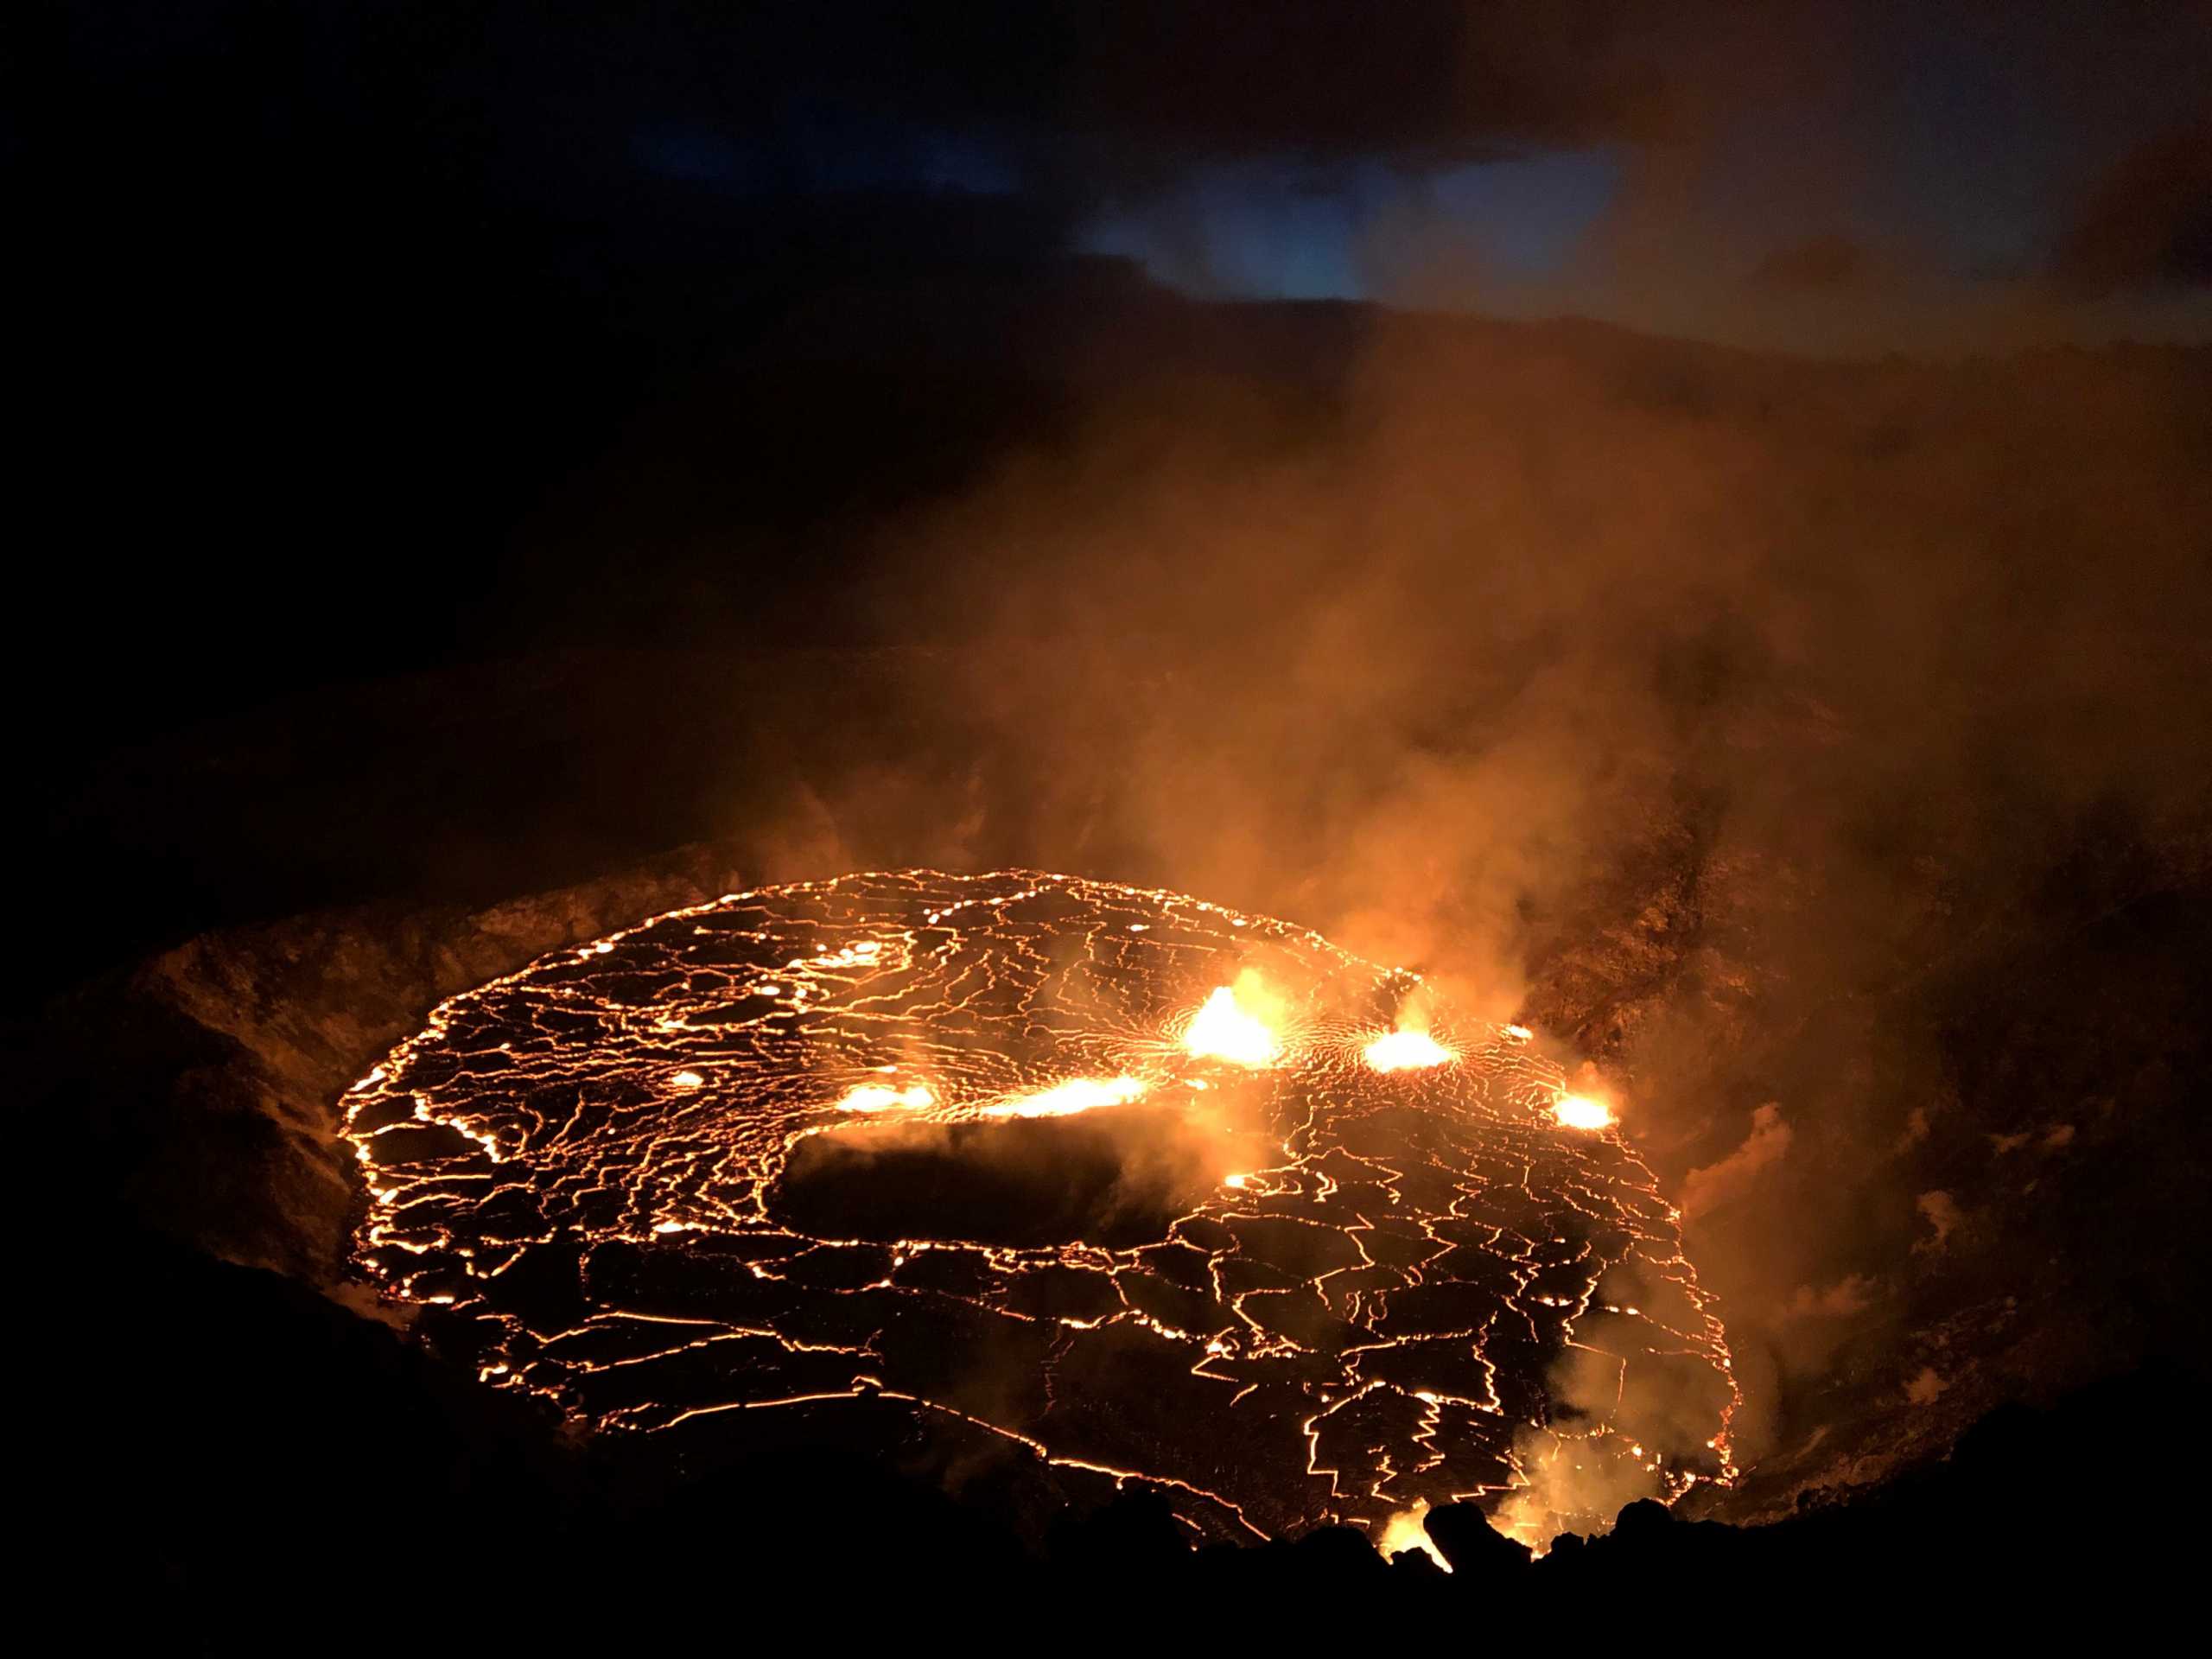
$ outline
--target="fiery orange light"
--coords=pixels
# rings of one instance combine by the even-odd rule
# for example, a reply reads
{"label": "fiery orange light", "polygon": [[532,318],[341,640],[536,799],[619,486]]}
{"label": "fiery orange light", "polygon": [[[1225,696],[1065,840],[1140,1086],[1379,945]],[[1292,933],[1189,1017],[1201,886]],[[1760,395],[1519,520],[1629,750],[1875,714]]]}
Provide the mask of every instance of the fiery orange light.
{"label": "fiery orange light", "polygon": [[1402,1550],[1417,1549],[1427,1554],[1437,1566],[1448,1574],[1453,1568],[1426,1532],[1425,1517],[1431,1505],[1423,1498],[1410,1508],[1389,1516],[1375,1542],[1377,1549],[1386,1561]]}
{"label": "fiery orange light", "polygon": [[1432,1067],[1456,1058],[1455,1052],[1435,1041],[1426,1031],[1398,1030],[1376,1038],[1363,1052],[1368,1065],[1379,1073]]}
{"label": "fiery orange light", "polygon": [[840,1110],[868,1113],[899,1109],[917,1109],[931,1106],[935,1101],[934,1093],[925,1085],[918,1084],[902,1090],[880,1084],[868,1084],[855,1086],[836,1103]]}
{"label": "fiery orange light", "polygon": [[1051,1088],[982,1108],[982,1116],[988,1117],[1039,1117],[1072,1115],[1099,1107],[1127,1103],[1142,1095],[1147,1086],[1141,1079],[1125,1075],[1112,1079],[1074,1078]]}
{"label": "fiery orange light", "polygon": [[1271,1065],[1280,1055],[1281,1045],[1270,1025],[1247,1005],[1247,1000],[1257,1000],[1257,988],[1242,978],[1236,987],[1224,986],[1214,990],[1192,1021],[1184,1036],[1184,1046],[1192,1056],[1223,1059],[1236,1065],[1255,1068]]}
{"label": "fiery orange light", "polygon": [[1563,1127],[1584,1131],[1596,1131],[1608,1128],[1616,1121],[1610,1107],[1600,1102],[1584,1096],[1562,1095],[1554,1104],[1553,1115],[1556,1122]]}

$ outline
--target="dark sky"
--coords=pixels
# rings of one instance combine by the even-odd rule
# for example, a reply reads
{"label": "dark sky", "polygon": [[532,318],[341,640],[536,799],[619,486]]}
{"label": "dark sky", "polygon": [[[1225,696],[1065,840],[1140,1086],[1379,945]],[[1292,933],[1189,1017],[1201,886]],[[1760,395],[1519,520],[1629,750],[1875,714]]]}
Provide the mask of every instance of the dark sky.
{"label": "dark sky", "polygon": [[[2071,342],[2212,340],[2212,12],[2204,4],[1953,0],[1798,6],[1313,0],[907,5],[860,0],[594,5],[508,0],[114,0],[45,10],[54,55],[0,128],[0,148],[24,168],[15,225],[37,452],[25,460],[73,553],[35,569],[59,613],[102,609],[108,667],[72,706],[105,696],[121,721],[281,693],[290,677],[469,657],[618,626],[652,639],[702,613],[686,583],[728,613],[771,608],[778,637],[853,636],[851,617],[819,597],[858,545],[837,517],[950,489],[1043,417],[1019,389],[1062,372],[1070,340],[1103,359],[1144,359],[1157,296],[1358,299],[1509,318],[1586,315],[1648,331],[1810,353],[1972,353]],[[1350,319],[1312,312],[1240,322],[1304,372],[1351,337]],[[575,505],[578,480],[612,466],[608,518]],[[829,357],[879,383],[844,387],[789,365]],[[733,553],[732,521],[772,552]],[[1228,339],[1186,314],[1181,339]]]}
{"label": "dark sky", "polygon": [[[176,186],[267,213],[355,211],[365,236],[391,211],[447,194],[574,221],[625,215],[664,233],[703,213],[780,226],[765,204],[900,197],[906,213],[857,214],[871,257],[902,259],[973,236],[1131,256],[1158,280],[1208,296],[1362,298],[1514,315],[1584,314],[1670,333],[1816,350],[1999,346],[2044,340],[2212,336],[2212,8],[2174,0],[1884,0],[1779,6],[1537,0],[1065,4],[1005,0],[928,8],[856,0],[607,6],[182,3],[80,8],[70,25],[91,73],[71,105],[31,135],[86,178],[183,172]],[[788,230],[763,229],[750,252],[769,262],[787,252]]]}

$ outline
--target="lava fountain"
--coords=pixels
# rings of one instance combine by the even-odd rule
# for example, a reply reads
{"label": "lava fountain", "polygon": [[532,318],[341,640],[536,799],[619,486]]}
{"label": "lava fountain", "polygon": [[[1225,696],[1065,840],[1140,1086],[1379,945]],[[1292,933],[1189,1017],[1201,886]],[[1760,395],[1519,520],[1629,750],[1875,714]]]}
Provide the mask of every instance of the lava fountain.
{"label": "lava fountain", "polygon": [[[683,1437],[762,1414],[900,1413],[1026,1446],[1063,1486],[1148,1485],[1205,1536],[1286,1535],[1333,1518],[1383,1535],[1407,1511],[1467,1497],[1554,1529],[1602,1526],[1605,1513],[1542,1500],[1540,1471],[1567,1462],[1625,1478],[1574,1488],[1671,1497],[1728,1471],[1726,1425],[1736,1398],[1723,1332],[1681,1246],[1678,1217],[1616,1129],[1579,1112],[1523,1029],[1461,1020],[1410,975],[1363,963],[1306,930],[1179,895],[1060,875],[899,872],[769,888],[666,914],[451,999],[346,1096],[345,1124],[370,1190],[356,1260],[392,1296],[429,1307],[442,1351],[470,1354],[487,1383],[538,1393],[598,1430]],[[1419,989],[1421,1030],[1400,1022]]]}

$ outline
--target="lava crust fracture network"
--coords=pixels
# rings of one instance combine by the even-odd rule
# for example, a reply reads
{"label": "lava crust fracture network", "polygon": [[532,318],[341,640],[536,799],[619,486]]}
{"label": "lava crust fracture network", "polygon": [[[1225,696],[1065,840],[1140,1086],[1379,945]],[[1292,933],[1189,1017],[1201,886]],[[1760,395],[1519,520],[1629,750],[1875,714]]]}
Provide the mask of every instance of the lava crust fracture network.
{"label": "lava crust fracture network", "polygon": [[741,1413],[852,1413],[861,1401],[1020,1443],[1067,1484],[1146,1484],[1206,1536],[1283,1535],[1332,1517],[1376,1530],[1425,1505],[1472,1497],[1531,1540],[1599,1524],[1626,1494],[1669,1497],[1729,1471],[1726,1426],[1736,1397],[1724,1338],[1650,1173],[1519,1030],[1463,1019],[1414,976],[1362,962],[1308,931],[1179,895],[1055,874],[904,872],[767,888],[663,916],[453,998],[347,1094],[345,1124],[370,1186],[357,1260],[391,1295],[438,1307],[443,1344],[472,1351],[486,1382],[539,1392],[599,1429],[693,1435]]}

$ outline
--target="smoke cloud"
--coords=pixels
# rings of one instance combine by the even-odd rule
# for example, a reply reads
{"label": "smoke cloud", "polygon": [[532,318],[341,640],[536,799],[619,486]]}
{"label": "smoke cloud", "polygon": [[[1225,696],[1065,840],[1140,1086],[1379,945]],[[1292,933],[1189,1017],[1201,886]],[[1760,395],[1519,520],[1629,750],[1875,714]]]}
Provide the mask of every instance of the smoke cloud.
{"label": "smoke cloud", "polygon": [[1738,1336],[1748,1450],[1777,1427],[1773,1402],[1849,1340],[1878,1340],[1957,1214],[1918,1198],[1965,1131],[1940,1010],[2003,982],[2011,952],[2203,873],[2208,805],[2198,745],[2212,724],[2212,596],[2202,531],[2212,516],[2212,366],[2200,352],[2049,353],[1955,366],[1800,363],[1560,328],[1368,316],[1343,375],[1323,382],[1177,373],[1124,378],[930,519],[886,531],[868,590],[880,610],[948,642],[931,674],[961,764],[824,786],[808,807],[842,863],[897,861],[916,833],[946,862],[1033,862],[1170,886],[1312,924],[1352,949],[1419,969],[1482,1014],[1531,1023],[1568,1063],[1595,1062],[1631,1135],[1683,1206],[1692,1249]]}
{"label": "smoke cloud", "polygon": [[1692,1169],[1683,1182],[1681,1204],[1685,1217],[1694,1220],[1707,1215],[1755,1183],[1763,1170],[1787,1154],[1793,1136],[1789,1126],[1783,1121],[1777,1103],[1769,1102],[1754,1110],[1750,1133],[1741,1145],[1718,1163]]}

